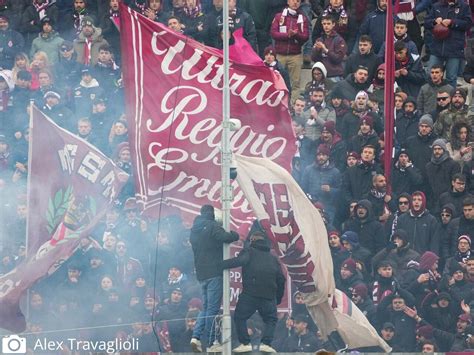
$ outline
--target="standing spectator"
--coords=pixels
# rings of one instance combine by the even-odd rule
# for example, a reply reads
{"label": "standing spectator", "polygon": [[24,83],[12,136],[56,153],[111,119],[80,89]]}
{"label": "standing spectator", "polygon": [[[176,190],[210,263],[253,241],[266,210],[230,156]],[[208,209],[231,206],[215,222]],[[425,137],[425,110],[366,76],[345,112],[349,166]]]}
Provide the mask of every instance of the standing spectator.
{"label": "standing spectator", "polygon": [[81,80],[81,72],[82,68],[81,64],[76,61],[76,53],[74,52],[73,43],[69,41],[63,41],[59,50],[59,62],[54,66],[55,74],[55,78],[62,78],[58,84],[59,88],[65,95],[64,102],[69,107],[74,107],[73,102],[73,90]]}
{"label": "standing spectator", "polygon": [[452,126],[450,134],[450,140],[446,146],[451,158],[460,164],[462,171],[467,166],[472,159],[472,154],[473,146],[469,144],[472,138],[472,133],[471,124],[463,120],[459,121]]}
{"label": "standing spectator", "polygon": [[[117,63],[121,63],[120,36],[120,17],[119,8],[120,0],[109,0],[109,6],[108,11],[104,12],[100,19],[99,26],[102,30],[102,34],[104,38],[110,45]],[[164,24],[167,24],[168,18],[167,15]]]}
{"label": "standing spectator", "polygon": [[[406,47],[411,54],[419,55],[419,52],[415,43],[411,39],[407,33],[408,29],[407,21],[403,19],[399,18],[394,23],[394,44],[398,41],[403,41],[406,45]],[[383,59],[385,58],[385,49],[386,43],[384,42],[379,52],[378,51],[378,56]],[[414,21],[417,22],[417,20]]]}
{"label": "standing spectator", "polygon": [[[341,241],[344,251],[340,256],[340,257],[344,256],[347,257],[343,260],[349,259],[353,259],[357,263],[364,266],[365,271],[369,265],[370,268],[370,262],[371,252],[366,248],[360,245],[359,241],[359,237],[357,233],[352,231],[346,231],[341,237]],[[337,265],[339,266],[338,271],[341,267],[341,262]],[[340,279],[340,272],[336,279]]]}
{"label": "standing spectator", "polygon": [[116,83],[120,78],[121,73],[119,68],[114,59],[111,46],[107,45],[102,45],[99,49],[98,59],[97,63],[94,67],[95,78],[96,78],[100,86],[104,91],[108,98],[111,98],[113,91],[115,87]]}
{"label": "standing spectator", "polygon": [[282,351],[287,352],[297,352],[308,353],[315,352],[323,347],[320,341],[313,333],[309,331],[308,327],[309,321],[308,316],[303,314],[297,314],[294,318],[294,332],[287,340],[283,347]]}
{"label": "standing spectator", "polygon": [[385,35],[387,10],[387,0],[377,0],[377,6],[375,10],[369,13],[368,13],[359,29],[359,35],[369,35],[372,40],[374,53],[378,53],[385,39]]}
{"label": "standing spectator", "polygon": [[223,267],[224,269],[242,266],[242,271],[243,289],[236,306],[234,314],[234,320],[236,324],[236,329],[240,345],[232,351],[237,352],[248,352],[253,350],[247,328],[247,321],[257,310],[262,318],[264,325],[259,351],[264,352],[276,352],[271,346],[277,321],[277,310],[276,306],[281,303],[285,288],[285,278],[281,270],[280,264],[277,258],[270,253],[270,247],[268,242],[262,232],[256,231],[250,237],[250,247],[242,250],[237,257],[223,261]]}
{"label": "standing spectator", "polygon": [[451,185],[451,181],[454,174],[460,172],[460,165],[451,158],[447,150],[445,141],[442,139],[436,139],[432,145],[432,151],[433,153],[430,162],[428,162],[426,166],[427,180],[431,189],[432,194],[428,200],[429,204],[434,209],[438,206],[438,202],[441,195],[449,190]]}
{"label": "standing spectator", "polygon": [[392,170],[392,189],[394,196],[398,196],[404,192],[412,193],[419,188],[423,181],[420,169],[417,168],[412,162],[409,154],[406,149],[402,148],[398,153],[395,158],[395,162],[394,166]]}
{"label": "standing spectator", "polygon": [[461,121],[467,122],[469,109],[468,105],[465,104],[466,100],[467,94],[466,90],[462,88],[457,88],[452,96],[450,105],[445,111],[440,112],[439,116],[434,125],[434,131],[440,138],[444,138],[445,140],[449,140],[452,126],[457,123]]}
{"label": "standing spectator", "polygon": [[302,48],[304,44],[309,38],[308,21],[307,17],[299,9],[302,0],[287,0],[288,6],[282,12],[277,14],[273,20],[271,27],[271,35],[275,42],[275,49],[280,61],[288,70],[291,81],[292,92],[291,96],[293,100],[300,94],[300,83],[301,69],[303,61]]}
{"label": "standing spectator", "polygon": [[[430,69],[435,64],[444,64],[446,69],[446,79],[450,85],[454,88],[456,87],[457,77],[464,59],[464,49],[466,33],[470,28],[472,24],[471,11],[468,4],[463,1],[457,0],[443,0],[433,4],[430,12],[425,18],[425,30],[433,33],[433,42],[430,47],[431,53],[430,59],[428,65]],[[444,26],[439,29],[440,26]]]}
{"label": "standing spectator", "polygon": [[52,22],[50,18],[46,17],[41,20],[42,31],[38,35],[38,37],[33,40],[30,52],[31,58],[36,52],[41,51],[45,52],[47,55],[51,65],[54,66],[59,60],[59,49],[63,42],[64,41],[55,30]]}
{"label": "standing spectator", "polygon": [[432,154],[432,150],[431,145],[437,138],[433,131],[433,119],[431,115],[425,114],[420,119],[418,125],[418,134],[407,139],[406,144],[406,149],[413,162],[414,166],[420,169],[424,180],[426,178],[426,164],[430,161]]}
{"label": "standing spectator", "polygon": [[[146,6],[142,14],[151,20],[156,21],[154,22],[159,22],[166,25],[168,18],[171,15],[165,10],[161,0],[146,0]],[[116,4],[120,3],[116,0],[109,2],[110,7],[114,12],[119,10]]]}
{"label": "standing spectator", "polygon": [[92,18],[88,17],[84,17],[81,23],[81,31],[77,37],[74,41],[74,49],[77,54],[77,61],[82,64],[88,66],[93,66],[97,64],[98,60],[99,52],[99,48],[104,45],[108,44],[106,40],[102,36],[102,30],[99,28],[94,26]]}
{"label": "standing spectator", "polygon": [[393,209],[392,202],[392,197],[387,191],[387,181],[384,175],[378,174],[373,177],[372,182],[372,188],[368,196],[368,199],[372,204],[374,215],[379,222],[384,223],[387,221],[391,214],[391,210]]}
{"label": "standing spectator", "polygon": [[92,112],[92,106],[95,99],[103,98],[104,92],[103,88],[100,86],[98,81],[93,77],[92,72],[89,68],[84,68],[81,72],[82,79],[79,84],[74,90],[74,103],[76,115],[79,117],[88,117]]}
{"label": "standing spectator", "polygon": [[406,93],[410,96],[417,97],[421,87],[425,81],[425,73],[422,65],[420,56],[409,52],[406,43],[402,41],[397,41],[394,46],[395,56],[395,79],[398,86]]}
{"label": "standing spectator", "polygon": [[222,262],[223,248],[223,243],[230,243],[239,239],[238,233],[232,232],[227,232],[215,221],[214,210],[213,206],[205,205],[201,209],[200,214],[194,221],[191,231],[190,239],[193,249],[196,272],[196,278],[201,283],[203,302],[203,311],[201,311],[193,333],[191,344],[193,351],[201,351],[202,347],[200,339],[204,336],[205,341],[209,348],[213,348],[215,337],[214,317],[218,314],[221,305],[223,285],[220,263]]}
{"label": "standing spectator", "polygon": [[264,49],[270,44],[270,36],[269,36],[272,17],[269,15],[271,4],[264,0],[241,0],[237,2],[241,9],[249,14],[254,21],[256,34],[257,46],[258,50],[257,52],[262,58]]}
{"label": "standing spectator", "polygon": [[264,64],[268,67],[273,69],[280,73],[284,80],[288,90],[291,94],[291,81],[288,73],[284,66],[277,60],[277,57],[275,49],[271,46],[269,46],[265,48],[264,53]]}
{"label": "standing spectator", "polygon": [[49,91],[44,94],[44,98],[45,104],[43,107],[43,112],[51,118],[60,126],[70,131],[73,131],[76,121],[75,123],[74,115],[71,110],[70,110],[61,103],[61,98],[60,94],[54,91]]}
{"label": "standing spectator", "polygon": [[[361,65],[356,68],[355,72],[348,75],[345,79],[341,81],[336,84],[333,90],[329,95],[331,99],[336,96],[341,98],[346,101],[347,105],[355,99],[357,94],[362,91],[366,91],[369,87],[371,82],[368,80],[369,74],[369,69],[366,67]],[[374,70],[375,73],[375,67]]]}
{"label": "standing spectator", "polygon": [[398,218],[397,228],[405,230],[407,233],[407,239],[414,250],[421,254],[428,250],[438,254],[439,252],[440,241],[435,238],[436,234],[435,233],[438,226],[438,223],[436,219],[426,208],[426,198],[423,192],[417,191],[412,194],[412,199],[410,211],[405,213]]}
{"label": "standing spectator", "polygon": [[357,261],[351,258],[347,258],[342,264],[340,271],[340,283],[336,284],[337,288],[342,291],[349,297],[350,297],[352,293],[352,289],[357,285],[364,284],[362,274],[359,269],[360,269],[360,263],[358,267]]}
{"label": "standing spectator", "polygon": [[367,35],[363,35],[359,37],[358,47],[358,51],[351,54],[348,58],[345,64],[345,68],[344,75],[346,77],[351,74],[355,72],[359,66],[362,66],[368,68],[368,82],[372,82],[375,74],[378,67],[383,61],[373,52],[373,46],[371,37]]}
{"label": "standing spectator", "polygon": [[430,76],[427,83],[422,86],[418,95],[417,102],[418,110],[423,114],[430,114],[436,109],[437,105],[437,94],[441,88],[449,92],[453,90],[453,88],[444,78],[445,71],[443,65],[439,64],[436,64],[431,67],[430,72]]}
{"label": "standing spectator", "polygon": [[328,147],[322,144],[318,147],[314,163],[306,168],[303,173],[302,181],[301,185],[304,192],[312,197],[310,200],[320,202],[326,207],[325,209],[332,221],[335,215],[335,207],[339,194],[341,183],[341,174],[330,160],[330,151]]}
{"label": "standing spectator", "polygon": [[20,30],[25,37],[27,47],[29,47],[33,41],[42,30],[42,26],[41,22],[45,17],[49,18],[53,26],[58,24],[59,16],[59,11],[57,6],[54,1],[44,0],[33,0],[29,6],[27,7],[22,15]]}
{"label": "standing spectator", "polygon": [[326,97],[334,86],[334,82],[327,78],[327,70],[325,66],[322,62],[317,62],[313,65],[311,73],[312,80],[307,83],[305,87],[304,97],[308,101],[311,94],[315,88],[322,87],[325,92]]}
{"label": "standing spectator", "polygon": [[384,226],[385,233],[387,240],[393,241],[393,236],[398,227],[398,220],[400,216],[409,211],[411,203],[411,195],[403,191],[397,198],[397,210],[391,215],[387,221]]}
{"label": "standing spectator", "polygon": [[437,102],[436,109],[430,113],[433,119],[433,123],[437,121],[440,114],[440,113],[449,108],[449,106],[451,102],[451,96],[453,91],[447,89],[449,88],[442,87],[438,89],[438,91],[436,97]]}
{"label": "standing spectator", "polygon": [[474,233],[474,197],[469,196],[464,199],[463,204],[462,215],[452,220],[448,226],[448,235],[449,241],[448,241],[451,246],[451,251],[456,250],[458,237],[462,235],[467,235],[471,237]]}
{"label": "standing spectator", "polygon": [[320,138],[322,128],[325,123],[329,121],[335,121],[336,117],[334,109],[326,104],[325,95],[324,89],[319,87],[314,89],[310,96],[310,106],[304,111],[303,116],[306,120],[305,125],[306,136],[314,141]]}
{"label": "standing spectator", "polygon": [[359,129],[356,135],[352,137],[349,141],[347,145],[347,151],[355,151],[357,152],[362,151],[363,147],[367,146],[371,146],[375,147],[377,156],[380,149],[379,142],[379,138],[377,134],[374,129],[374,122],[373,118],[369,115],[365,115],[359,119]]}
{"label": "standing spectator", "polygon": [[461,214],[464,199],[467,197],[473,197],[466,188],[466,177],[461,173],[457,173],[452,175],[451,182],[451,188],[447,191],[441,194],[438,201],[437,211],[441,211],[441,207],[449,203],[455,207],[455,212],[453,218],[459,217]]}
{"label": "standing spectator", "polygon": [[[378,275],[385,276],[384,272],[388,272],[389,266],[397,277],[398,278],[402,278],[405,273],[409,270],[408,263],[411,261],[418,261],[420,256],[419,253],[412,249],[412,246],[408,240],[407,232],[402,229],[397,229],[391,237],[391,241],[387,246],[373,257],[374,270],[376,266]],[[390,273],[390,282],[385,282],[385,284],[390,284],[390,291],[392,286],[394,286],[392,275]],[[379,296],[377,299],[378,300],[377,304],[382,300]],[[385,270],[378,270],[382,267]],[[375,284],[374,286],[374,292],[375,290]]]}
{"label": "standing spectator", "polygon": [[397,115],[395,123],[395,135],[398,146],[404,147],[408,138],[417,134],[420,115],[417,106],[416,100],[412,97],[408,97],[404,102],[402,111]]}
{"label": "standing spectator", "polygon": [[406,315],[404,311],[407,305],[413,305],[415,300],[410,293],[402,289],[397,289],[395,292],[384,298],[377,308],[377,316],[378,324],[383,324],[386,322],[391,322],[395,328],[395,335],[391,342],[394,349],[399,352],[411,352],[415,351],[415,330],[416,322]]}
{"label": "standing spectator", "polygon": [[10,29],[8,16],[2,15],[0,18],[0,69],[11,69],[13,68],[15,56],[22,51],[25,43],[22,34],[12,29]]}
{"label": "standing spectator", "polygon": [[372,186],[372,178],[376,173],[381,173],[381,169],[379,165],[375,163],[375,147],[371,146],[366,146],[362,149],[360,161],[354,166],[347,169],[343,179],[343,185],[346,202],[353,200],[359,200],[367,196]]}
{"label": "standing spectator", "polygon": [[451,250],[451,246],[449,238],[448,230],[449,224],[453,218],[453,216],[456,212],[454,205],[449,203],[442,206],[440,214],[440,222],[436,231],[435,238],[440,241],[440,255],[442,262],[443,262],[452,255]]}
{"label": "standing spectator", "polygon": [[321,134],[321,137],[315,142],[318,147],[322,144],[326,145],[330,151],[330,160],[341,173],[346,169],[346,146],[340,135],[336,130],[334,121],[328,121],[324,123]]}
{"label": "standing spectator", "polygon": [[342,78],[344,73],[343,62],[347,50],[345,41],[335,30],[336,23],[334,18],[330,16],[327,16],[322,19],[323,32],[322,36],[316,39],[312,52],[312,60],[316,62],[322,62],[327,70],[327,77],[333,79],[333,81],[338,81]]}
{"label": "standing spectator", "polygon": [[94,24],[96,14],[91,7],[89,7],[87,0],[73,0],[73,9],[70,9],[70,5],[65,13],[61,15],[61,20],[59,24],[59,31],[64,38],[71,41],[78,36],[81,32],[83,26],[83,22],[86,17]]}
{"label": "standing spectator", "polygon": [[316,152],[317,147],[314,141],[305,136],[305,125],[297,121],[292,121],[293,128],[296,136],[296,142],[297,150],[292,160],[292,175],[297,182],[301,184],[304,171],[307,167],[313,163]]}
{"label": "standing spectator", "polygon": [[352,290],[351,298],[352,300],[362,312],[369,322],[374,326],[376,322],[376,307],[369,296],[367,286],[364,284],[360,284],[355,286]]}
{"label": "standing spectator", "polygon": [[[368,249],[371,253],[372,256],[385,247],[387,242],[385,239],[381,223],[377,221],[375,216],[374,216],[372,204],[367,200],[360,200],[357,205],[356,210],[356,219],[347,223],[344,227],[345,231],[352,231],[358,234],[361,246]],[[366,265],[367,268],[370,265]]]}

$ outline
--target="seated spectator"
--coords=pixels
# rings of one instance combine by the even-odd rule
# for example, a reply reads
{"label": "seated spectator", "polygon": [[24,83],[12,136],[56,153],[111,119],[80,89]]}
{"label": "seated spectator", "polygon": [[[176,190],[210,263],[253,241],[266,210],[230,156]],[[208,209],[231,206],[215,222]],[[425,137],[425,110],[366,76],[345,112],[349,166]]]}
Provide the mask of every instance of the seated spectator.
{"label": "seated spectator", "polygon": [[312,60],[316,62],[322,62],[327,70],[327,77],[336,81],[340,80],[344,75],[343,61],[346,55],[347,48],[344,39],[336,32],[335,28],[336,24],[335,19],[331,16],[326,16],[321,21],[323,29],[322,36],[316,39],[312,52]]}

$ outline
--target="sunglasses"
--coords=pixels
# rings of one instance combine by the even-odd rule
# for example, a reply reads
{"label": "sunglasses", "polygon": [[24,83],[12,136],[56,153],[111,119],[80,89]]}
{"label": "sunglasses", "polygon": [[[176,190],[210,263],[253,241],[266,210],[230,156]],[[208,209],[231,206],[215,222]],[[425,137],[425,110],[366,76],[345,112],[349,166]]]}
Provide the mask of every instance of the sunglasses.
{"label": "sunglasses", "polygon": [[447,213],[443,214],[442,212],[441,216],[444,217],[451,217],[451,215],[449,214],[445,214]]}
{"label": "sunglasses", "polygon": [[409,202],[407,201],[399,201],[399,205],[409,205]]}
{"label": "sunglasses", "polygon": [[438,96],[437,101],[441,101],[446,100],[450,97],[439,97]]}
{"label": "sunglasses", "polygon": [[63,53],[64,52],[71,50],[65,47],[61,47],[60,49]]}

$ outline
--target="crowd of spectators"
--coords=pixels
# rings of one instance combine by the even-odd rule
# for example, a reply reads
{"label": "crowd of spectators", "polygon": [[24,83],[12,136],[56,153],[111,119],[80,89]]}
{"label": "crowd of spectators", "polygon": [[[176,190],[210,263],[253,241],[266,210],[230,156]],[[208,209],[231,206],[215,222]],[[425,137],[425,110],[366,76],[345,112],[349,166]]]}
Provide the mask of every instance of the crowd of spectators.
{"label": "crowd of spectators", "polygon": [[[468,86],[474,83],[474,60],[470,35],[473,3],[462,0],[401,0],[394,13],[394,39],[395,73],[386,73],[384,61],[387,0],[229,0],[231,31],[243,28],[243,35],[269,68],[280,72],[291,94],[291,112],[298,150],[292,161],[292,175],[324,217],[327,228],[337,287],[351,298],[394,351],[464,351],[474,348],[471,308],[474,314],[474,255],[471,251],[474,232],[474,165],[472,160],[474,111],[469,108]],[[77,252],[55,273],[42,281],[29,292],[28,333],[56,330],[53,337],[65,339],[81,327],[79,336],[90,339],[139,338],[143,351],[191,351],[190,342],[199,312],[203,307],[199,285],[196,279],[188,229],[177,215],[157,221],[141,218],[135,199],[127,124],[124,115],[121,69],[119,0],[0,0],[0,253],[0,276],[25,259],[26,193],[28,166],[28,106],[31,100],[62,127],[91,142],[132,176],[114,207],[89,239],[83,239]],[[143,15],[212,47],[222,47],[222,0],[122,0]],[[294,290],[290,313],[280,313],[273,346],[277,351],[302,352],[334,348],[334,342],[322,343],[316,326],[305,309],[303,295]],[[395,75],[395,118],[394,151],[390,176],[384,176],[384,133],[384,75]],[[253,346],[257,349],[263,323],[257,316],[247,323]],[[311,71],[311,80],[305,85],[300,85],[303,68]]]}

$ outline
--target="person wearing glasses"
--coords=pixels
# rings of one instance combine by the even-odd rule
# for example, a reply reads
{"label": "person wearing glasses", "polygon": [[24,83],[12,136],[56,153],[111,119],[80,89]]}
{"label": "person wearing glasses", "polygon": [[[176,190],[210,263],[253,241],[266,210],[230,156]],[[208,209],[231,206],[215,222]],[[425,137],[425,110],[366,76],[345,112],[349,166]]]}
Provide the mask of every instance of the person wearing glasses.
{"label": "person wearing glasses", "polygon": [[428,114],[435,110],[437,106],[437,94],[441,89],[450,92],[454,89],[444,78],[445,69],[442,64],[436,64],[431,67],[428,82],[421,87],[417,100],[418,107],[419,111],[423,114],[428,113]]}
{"label": "person wearing glasses", "polygon": [[407,212],[410,208],[411,200],[411,194],[404,192],[398,196],[397,201],[397,210],[393,213],[391,215],[384,225],[384,232],[386,236],[387,240],[391,240],[394,238],[392,236],[397,228],[398,219],[403,213]]}
{"label": "person wearing glasses", "polygon": [[469,107],[470,106],[466,105],[467,91],[463,88],[457,88],[452,95],[450,104],[447,109],[440,112],[439,116],[434,125],[434,130],[437,135],[442,138],[449,140],[452,126],[456,123],[466,121],[469,111]]}
{"label": "person wearing glasses", "polygon": [[[443,206],[447,204],[452,204],[455,208],[454,215],[451,216],[454,218],[459,217],[461,214],[463,204],[463,200],[467,197],[472,197],[472,195],[467,191],[466,186],[466,178],[464,174],[460,173],[457,173],[452,176],[451,183],[451,189],[443,193],[439,198],[439,206]],[[438,207],[438,211],[442,210]]]}

